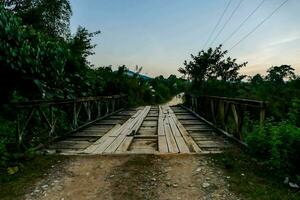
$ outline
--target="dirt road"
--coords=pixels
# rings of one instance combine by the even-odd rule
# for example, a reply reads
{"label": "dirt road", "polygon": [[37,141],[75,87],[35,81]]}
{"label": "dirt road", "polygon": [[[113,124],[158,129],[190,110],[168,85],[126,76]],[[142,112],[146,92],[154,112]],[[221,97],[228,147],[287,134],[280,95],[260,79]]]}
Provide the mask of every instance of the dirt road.
{"label": "dirt road", "polygon": [[226,200],[240,199],[228,190],[229,185],[226,181],[227,177],[217,168],[212,165],[209,156],[193,155],[117,155],[113,156],[98,156],[72,157],[65,162],[53,167],[47,178],[41,181],[26,195],[26,199],[61,200],[101,199],[110,200],[114,199],[118,200],[155,199],[160,199],[164,200],[169,199],[187,199],[191,200],[196,199],[222,199]]}

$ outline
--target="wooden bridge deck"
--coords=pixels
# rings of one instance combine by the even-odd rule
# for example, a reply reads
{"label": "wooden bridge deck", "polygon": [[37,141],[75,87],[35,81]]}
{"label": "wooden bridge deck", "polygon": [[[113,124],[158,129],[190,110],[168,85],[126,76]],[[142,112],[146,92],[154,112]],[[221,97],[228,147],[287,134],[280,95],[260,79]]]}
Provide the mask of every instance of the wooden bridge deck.
{"label": "wooden bridge deck", "polygon": [[94,123],[88,127],[65,138],[49,146],[48,149],[56,150],[57,153],[68,154],[105,154],[142,153],[146,154],[189,153],[219,153],[226,148],[232,147],[225,138],[217,134],[210,126],[187,110],[179,106],[147,106],[126,110]]}

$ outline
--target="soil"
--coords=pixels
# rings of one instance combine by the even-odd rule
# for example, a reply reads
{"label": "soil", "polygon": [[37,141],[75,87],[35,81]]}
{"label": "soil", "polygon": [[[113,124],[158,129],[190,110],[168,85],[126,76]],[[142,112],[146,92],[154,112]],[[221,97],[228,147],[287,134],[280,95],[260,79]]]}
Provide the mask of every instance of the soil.
{"label": "soil", "polygon": [[72,157],[65,162],[53,168],[45,179],[37,183],[25,197],[25,199],[40,200],[84,200],[104,199],[107,200],[118,200],[159,199],[163,200],[172,199],[187,199],[191,200],[196,199],[207,200],[211,199],[216,200],[233,200],[240,199],[237,195],[229,191],[229,185],[227,181],[230,177],[225,176],[222,171],[215,166],[209,156],[199,155],[98,155],[96,156],[76,156]]}

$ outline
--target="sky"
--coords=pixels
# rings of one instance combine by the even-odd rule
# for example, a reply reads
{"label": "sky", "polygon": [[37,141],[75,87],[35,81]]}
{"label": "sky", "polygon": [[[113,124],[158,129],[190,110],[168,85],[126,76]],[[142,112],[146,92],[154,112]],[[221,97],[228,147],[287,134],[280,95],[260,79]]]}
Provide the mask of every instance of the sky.
{"label": "sky", "polygon": [[[259,4],[263,0],[243,0],[231,19],[225,24],[241,0],[232,0],[222,20],[205,48],[205,44],[230,0],[70,0],[73,12],[71,20],[71,30],[73,34],[80,25],[92,32],[100,29],[101,33],[93,39],[93,43],[97,44],[94,55],[88,59],[96,66],[115,66],[125,65],[133,70],[136,65],[143,67],[142,73],[152,77],[160,75],[167,77],[171,74],[180,75],[178,68],[183,67],[184,60],[190,60],[190,56],[210,46],[215,47],[222,43]],[[247,38],[238,45],[228,52],[228,56],[236,58],[238,63],[248,62],[247,66],[241,69],[241,73],[248,75],[254,75],[258,73],[265,74],[267,69],[273,66],[284,64],[291,65],[300,75],[300,0],[290,0],[282,7],[268,20]],[[285,0],[265,0],[261,7],[257,10],[233,37],[224,44],[223,49],[229,49],[247,34],[281,4]],[[219,37],[215,36],[220,32]]]}

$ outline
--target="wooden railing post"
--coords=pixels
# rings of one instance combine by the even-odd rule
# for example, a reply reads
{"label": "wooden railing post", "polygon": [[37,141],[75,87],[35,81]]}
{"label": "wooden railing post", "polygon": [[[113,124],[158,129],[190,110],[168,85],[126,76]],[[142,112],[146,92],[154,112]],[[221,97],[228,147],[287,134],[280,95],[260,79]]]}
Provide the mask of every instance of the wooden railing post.
{"label": "wooden railing post", "polygon": [[52,106],[51,104],[50,109],[50,117],[51,129],[49,133],[49,137],[53,135],[52,134],[55,132],[55,128],[56,120],[54,118],[53,104]]}
{"label": "wooden railing post", "polygon": [[219,114],[221,122],[221,127],[224,128],[225,126],[225,106],[223,101],[219,101]]}
{"label": "wooden railing post", "polygon": [[73,107],[73,124],[72,128],[75,129],[78,127],[78,122],[77,107],[76,103],[74,100]]}
{"label": "wooden railing post", "polygon": [[17,118],[16,123],[17,121],[16,132],[16,140],[18,147],[18,149],[20,149],[22,141],[21,127],[20,122],[21,121],[20,116],[20,111],[21,110],[17,109]]}
{"label": "wooden railing post", "polygon": [[211,112],[211,116],[214,123],[215,125],[217,123],[216,119],[215,106],[214,101],[212,98],[210,101]]}
{"label": "wooden railing post", "polygon": [[106,100],[106,114],[110,113],[109,112],[109,102],[110,101]]}
{"label": "wooden railing post", "polygon": [[101,115],[101,101],[99,101],[101,100],[97,101],[97,117],[100,117]]}
{"label": "wooden railing post", "polygon": [[115,110],[115,98],[113,96],[112,101],[112,112],[116,111]]}
{"label": "wooden railing post", "polygon": [[265,107],[263,104],[262,107],[260,109],[260,128],[263,128],[264,124],[265,116]]}

